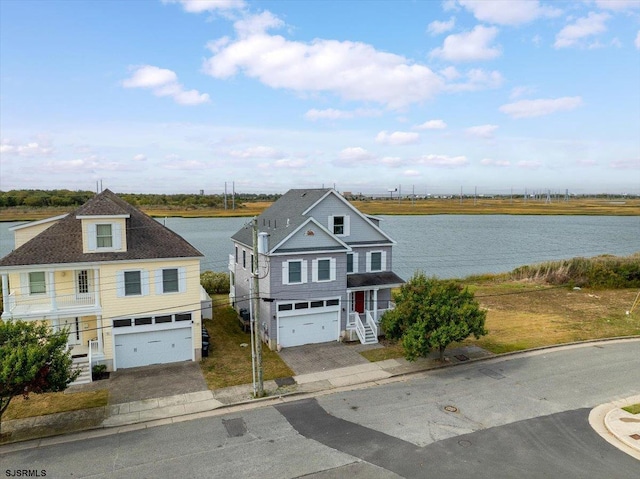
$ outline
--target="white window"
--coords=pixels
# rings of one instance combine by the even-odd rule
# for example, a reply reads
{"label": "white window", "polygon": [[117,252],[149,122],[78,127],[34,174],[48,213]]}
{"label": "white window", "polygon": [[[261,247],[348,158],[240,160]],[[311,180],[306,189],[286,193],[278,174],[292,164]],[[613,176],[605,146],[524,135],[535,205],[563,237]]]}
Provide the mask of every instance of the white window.
{"label": "white window", "polygon": [[98,224],[92,223],[87,226],[87,250],[93,252],[118,251],[122,249],[121,224],[119,223],[102,223]]}
{"label": "white window", "polygon": [[80,294],[85,294],[89,293],[89,281],[88,270],[78,270],[77,273],[77,292]]}
{"label": "white window", "polygon": [[367,272],[371,272],[386,271],[386,251],[372,251],[366,253],[366,268]]}
{"label": "white window", "polygon": [[335,215],[333,216],[329,216],[328,221],[328,228],[334,235],[339,236],[350,236],[350,217],[343,215]]}
{"label": "white window", "polygon": [[186,292],[186,269],[182,267],[178,268],[167,268],[156,270],[155,275],[155,290],[156,294],[179,293]]}
{"label": "white window", "polygon": [[336,278],[336,262],[335,258],[322,258],[318,259],[314,259],[312,262],[312,282],[319,282],[334,281]]}
{"label": "white window", "polygon": [[347,274],[353,273],[357,273],[358,271],[358,253],[347,253]]}
{"label": "white window", "polygon": [[290,260],[286,261],[282,264],[283,268],[283,284],[287,285],[290,284],[302,284],[307,283],[307,260]]}
{"label": "white window", "polygon": [[145,296],[149,294],[149,273],[145,270],[129,270],[125,271],[119,271],[117,275],[117,297],[140,296]]}
{"label": "white window", "polygon": [[112,224],[96,224],[96,244],[97,248],[113,248]]}
{"label": "white window", "polygon": [[29,282],[29,294],[46,294],[46,289],[45,272],[32,272],[28,274]]}

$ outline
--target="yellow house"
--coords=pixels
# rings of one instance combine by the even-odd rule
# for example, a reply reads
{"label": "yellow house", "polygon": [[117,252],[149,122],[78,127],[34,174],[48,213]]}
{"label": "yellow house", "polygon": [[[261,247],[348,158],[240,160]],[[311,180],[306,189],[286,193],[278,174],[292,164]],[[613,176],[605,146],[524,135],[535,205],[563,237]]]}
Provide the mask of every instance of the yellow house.
{"label": "yellow house", "polygon": [[147,365],[201,359],[201,319],[200,252],[181,237],[126,202],[108,190],[104,190],[75,211],[69,214],[13,227],[16,242],[14,251],[0,259],[0,274],[2,278],[3,320],[47,321],[54,328],[66,328],[69,333],[68,343],[75,361],[86,371],[85,379],[92,364],[105,364],[109,370]]}

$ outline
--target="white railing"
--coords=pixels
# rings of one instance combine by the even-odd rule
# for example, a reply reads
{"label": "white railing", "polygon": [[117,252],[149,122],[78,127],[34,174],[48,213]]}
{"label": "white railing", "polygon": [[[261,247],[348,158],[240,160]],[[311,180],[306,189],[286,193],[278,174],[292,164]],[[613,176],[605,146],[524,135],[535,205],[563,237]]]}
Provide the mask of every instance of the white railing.
{"label": "white railing", "polygon": [[366,311],[366,315],[365,313],[367,325],[369,326],[374,334],[374,338],[378,338],[378,327],[370,311]]}
{"label": "white railing", "polygon": [[41,312],[54,311],[58,309],[66,309],[78,307],[91,307],[95,306],[96,295],[92,293],[61,295],[56,296],[53,299],[47,295],[27,296],[23,295],[18,295],[14,292],[8,295],[6,311],[11,312],[18,313]]}
{"label": "white railing", "polygon": [[95,293],[83,293],[79,294],[64,295],[56,296],[56,302],[59,308],[82,306],[93,306],[95,303]]}
{"label": "white railing", "polygon": [[347,328],[350,329],[355,328],[355,327],[357,323],[357,318],[359,317],[359,313],[355,312],[350,312],[347,317]]}
{"label": "white railing", "polygon": [[355,319],[356,331],[359,339],[362,344],[366,341],[366,333],[365,328],[360,318],[359,314],[355,313]]}

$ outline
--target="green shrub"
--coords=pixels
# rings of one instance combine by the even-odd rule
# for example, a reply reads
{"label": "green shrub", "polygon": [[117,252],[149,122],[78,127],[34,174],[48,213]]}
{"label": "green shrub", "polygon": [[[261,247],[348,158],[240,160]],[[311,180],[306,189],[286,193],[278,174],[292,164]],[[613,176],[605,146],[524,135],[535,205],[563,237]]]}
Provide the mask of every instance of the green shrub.
{"label": "green shrub", "polygon": [[230,282],[229,273],[208,271],[201,273],[200,280],[201,284],[208,294],[228,294],[230,291]]}

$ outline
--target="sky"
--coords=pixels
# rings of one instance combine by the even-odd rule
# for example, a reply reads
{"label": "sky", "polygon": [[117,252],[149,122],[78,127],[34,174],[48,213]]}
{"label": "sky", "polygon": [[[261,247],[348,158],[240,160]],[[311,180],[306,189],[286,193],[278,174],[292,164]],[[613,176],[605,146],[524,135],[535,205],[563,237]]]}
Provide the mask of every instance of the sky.
{"label": "sky", "polygon": [[0,0],[0,191],[27,189],[96,190],[99,184],[118,193],[221,193],[225,189],[248,193],[282,193],[291,188],[335,187],[340,191],[382,195],[397,187],[402,194],[518,194],[535,192],[640,194],[640,0],[587,0],[565,1],[510,0],[384,1],[280,1],[212,0],[62,1]]}

